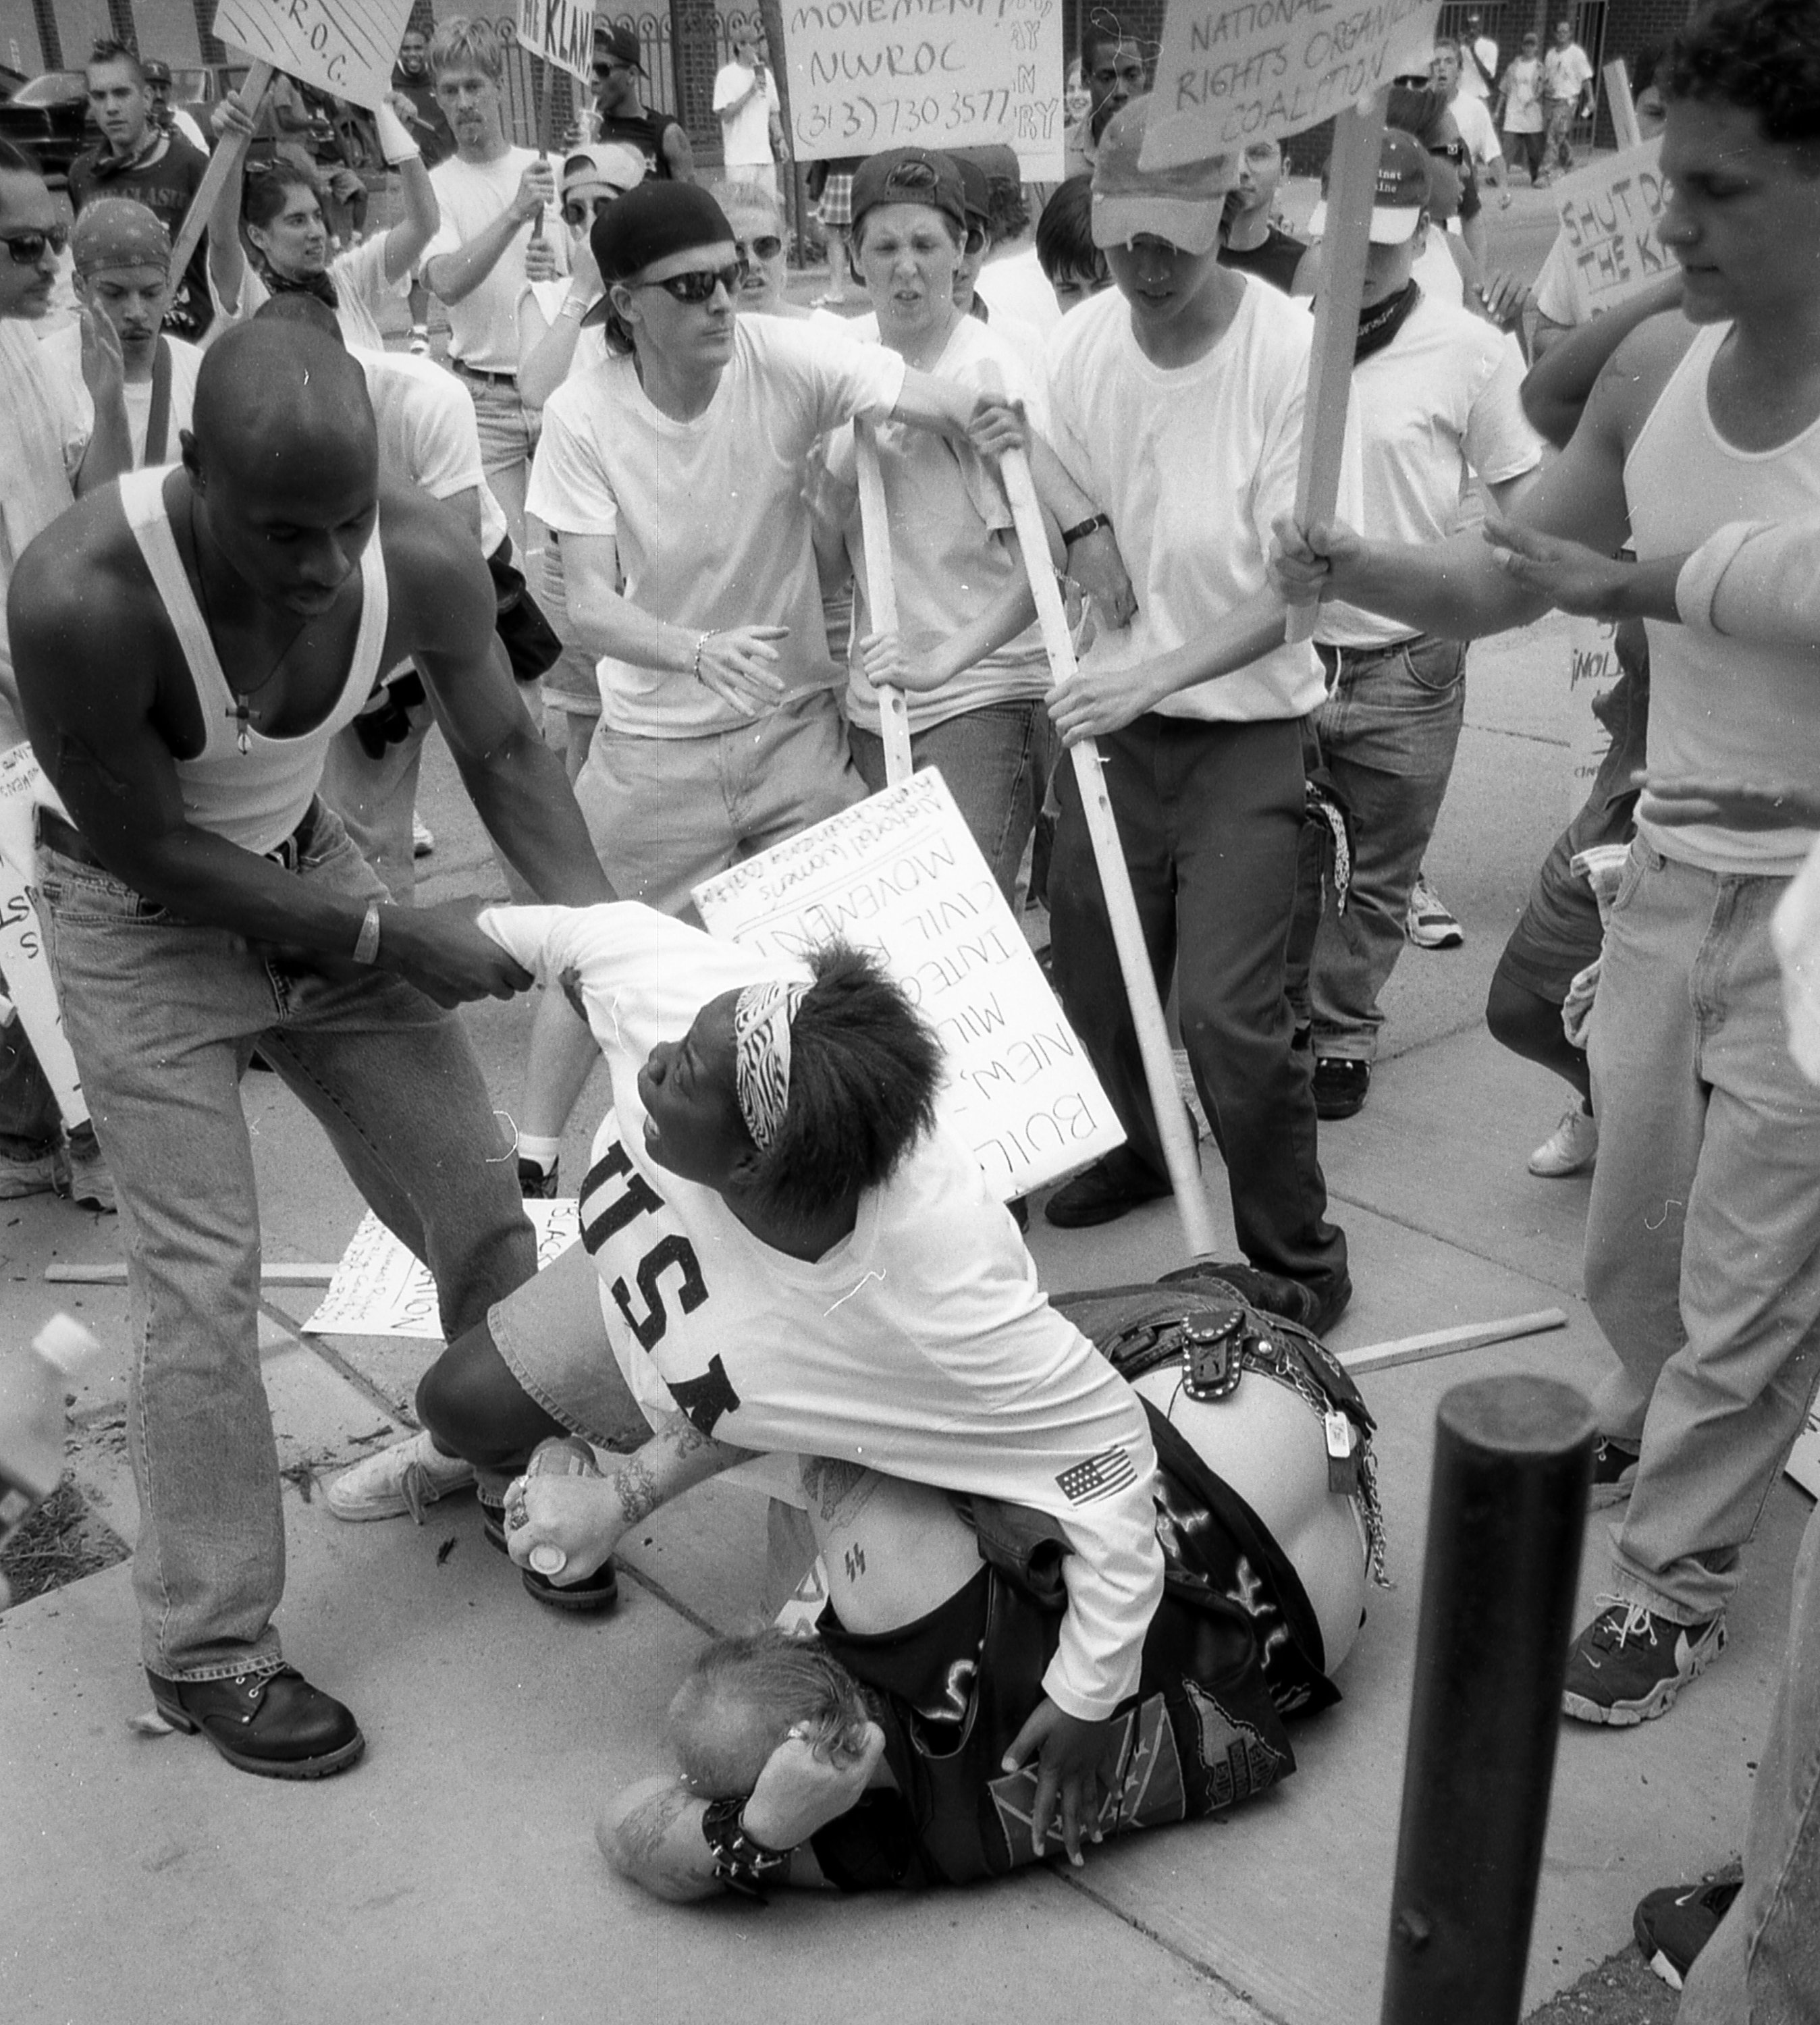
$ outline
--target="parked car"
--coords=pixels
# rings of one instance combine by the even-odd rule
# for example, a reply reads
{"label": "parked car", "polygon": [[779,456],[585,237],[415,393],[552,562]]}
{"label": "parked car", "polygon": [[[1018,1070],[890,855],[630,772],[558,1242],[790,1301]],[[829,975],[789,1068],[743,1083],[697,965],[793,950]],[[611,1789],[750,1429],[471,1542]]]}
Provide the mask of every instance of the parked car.
{"label": "parked car", "polygon": [[222,97],[245,83],[249,67],[243,62],[212,64],[172,64],[171,103],[174,108],[189,112],[204,135],[212,140],[209,116]]}
{"label": "parked car", "polygon": [[52,188],[64,188],[70,164],[85,148],[97,144],[101,136],[90,117],[85,73],[79,70],[50,72],[30,80],[0,107],[0,135],[26,152]]}

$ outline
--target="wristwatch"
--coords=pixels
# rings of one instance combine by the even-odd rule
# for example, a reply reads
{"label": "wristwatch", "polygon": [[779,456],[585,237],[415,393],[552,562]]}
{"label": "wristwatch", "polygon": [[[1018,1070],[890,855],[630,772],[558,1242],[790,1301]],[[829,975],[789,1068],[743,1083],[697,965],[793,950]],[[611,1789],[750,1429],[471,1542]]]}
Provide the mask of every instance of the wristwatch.
{"label": "wristwatch", "polygon": [[1065,548],[1070,547],[1101,529],[1112,531],[1113,524],[1110,516],[1104,513],[1095,513],[1088,518],[1062,531],[1061,538]]}

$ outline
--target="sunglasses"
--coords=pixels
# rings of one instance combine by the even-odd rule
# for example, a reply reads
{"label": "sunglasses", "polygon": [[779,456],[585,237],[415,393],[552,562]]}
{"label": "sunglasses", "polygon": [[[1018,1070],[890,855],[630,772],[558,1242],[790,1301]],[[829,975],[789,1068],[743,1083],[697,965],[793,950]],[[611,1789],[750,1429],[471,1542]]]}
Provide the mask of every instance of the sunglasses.
{"label": "sunglasses", "polygon": [[594,62],[591,66],[592,74],[595,79],[604,79],[609,78],[617,71],[629,67],[611,61]]}
{"label": "sunglasses", "polygon": [[0,241],[7,246],[13,265],[32,266],[40,262],[47,247],[56,254],[61,255],[69,244],[69,229],[60,226],[47,230],[28,230],[0,237]]}
{"label": "sunglasses", "polygon": [[783,240],[776,234],[763,234],[744,241],[735,241],[736,250],[741,257],[742,265],[749,256],[752,260],[768,261],[776,257],[783,251]]}
{"label": "sunglasses", "polygon": [[1432,157],[1446,159],[1457,167],[1464,167],[1468,159],[1469,149],[1462,139],[1457,139],[1448,142],[1428,145],[1427,151]]}
{"label": "sunglasses", "polygon": [[660,287],[678,302],[692,307],[709,303],[717,288],[724,288],[730,298],[737,288],[744,270],[744,263],[736,262],[717,269],[691,270],[657,281],[629,284],[641,288]]}
{"label": "sunglasses", "polygon": [[627,193],[623,189],[612,188],[608,193],[585,200],[572,200],[563,204],[562,214],[564,222],[572,227],[590,224],[601,211]]}

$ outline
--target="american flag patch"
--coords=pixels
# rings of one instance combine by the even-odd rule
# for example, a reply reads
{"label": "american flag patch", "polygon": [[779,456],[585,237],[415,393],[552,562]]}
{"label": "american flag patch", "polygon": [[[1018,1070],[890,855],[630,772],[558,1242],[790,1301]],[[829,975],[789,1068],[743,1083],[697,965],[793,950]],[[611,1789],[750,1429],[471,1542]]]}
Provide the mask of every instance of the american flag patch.
{"label": "american flag patch", "polygon": [[1055,1481],[1072,1504],[1086,1503],[1121,1490],[1135,1480],[1135,1468],[1130,1454],[1123,1446],[1115,1446],[1058,1474]]}

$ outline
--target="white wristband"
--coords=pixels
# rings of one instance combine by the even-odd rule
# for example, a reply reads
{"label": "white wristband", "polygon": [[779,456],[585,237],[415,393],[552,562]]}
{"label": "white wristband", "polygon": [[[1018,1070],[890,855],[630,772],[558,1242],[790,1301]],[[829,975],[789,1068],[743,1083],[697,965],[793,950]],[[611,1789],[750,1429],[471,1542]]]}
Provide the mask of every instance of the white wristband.
{"label": "white wristband", "polygon": [[381,153],[389,166],[396,167],[409,159],[421,158],[421,149],[388,103],[382,102],[374,110],[375,127]]}

